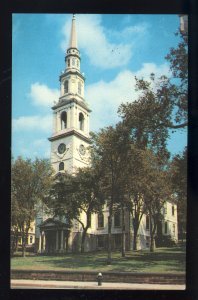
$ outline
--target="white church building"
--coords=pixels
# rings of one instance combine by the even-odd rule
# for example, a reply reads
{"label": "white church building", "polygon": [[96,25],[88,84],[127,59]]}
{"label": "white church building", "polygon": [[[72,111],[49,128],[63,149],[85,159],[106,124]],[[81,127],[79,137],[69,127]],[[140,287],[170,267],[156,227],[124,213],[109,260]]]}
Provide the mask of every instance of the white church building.
{"label": "white church building", "polygon": [[[90,128],[89,119],[91,111],[85,100],[84,95],[85,78],[80,70],[81,62],[80,53],[77,46],[76,25],[75,15],[73,16],[69,46],[66,52],[65,61],[65,69],[60,76],[60,96],[58,102],[52,107],[53,113],[53,132],[49,140],[51,143],[51,163],[56,173],[66,171],[73,175],[78,168],[89,166],[90,162],[90,157],[88,149],[90,142],[89,132]],[[53,218],[42,212],[37,216],[35,238],[36,250],[40,253],[44,253],[48,254],[53,253],[76,252],[80,251],[80,245],[82,230],[80,223],[74,220],[71,231],[68,227],[64,219]],[[91,220],[91,226],[88,230],[85,242],[85,251],[93,251],[107,248],[108,218],[108,207],[104,206],[102,214],[93,214]],[[159,229],[161,235],[166,236],[177,242],[178,237],[177,224],[177,206],[171,202],[167,201],[163,210],[164,218]],[[138,232],[138,249],[142,249],[149,248],[150,238],[150,231],[148,217],[144,214]],[[112,248],[117,249],[121,248],[121,236],[122,232],[121,213],[114,214],[112,228]],[[125,247],[128,251],[133,248],[133,235],[132,216],[126,210],[125,223],[126,243]],[[86,217],[82,214],[82,218]]]}

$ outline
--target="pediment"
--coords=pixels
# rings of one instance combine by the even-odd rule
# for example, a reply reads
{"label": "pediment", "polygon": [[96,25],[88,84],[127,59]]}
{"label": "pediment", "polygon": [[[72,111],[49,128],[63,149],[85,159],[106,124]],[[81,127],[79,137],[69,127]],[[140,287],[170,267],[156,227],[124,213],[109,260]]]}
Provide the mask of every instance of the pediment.
{"label": "pediment", "polygon": [[63,227],[67,227],[69,226],[65,223],[58,220],[55,220],[51,218],[48,219],[42,222],[39,226],[41,228],[45,228],[60,227],[58,228]]}

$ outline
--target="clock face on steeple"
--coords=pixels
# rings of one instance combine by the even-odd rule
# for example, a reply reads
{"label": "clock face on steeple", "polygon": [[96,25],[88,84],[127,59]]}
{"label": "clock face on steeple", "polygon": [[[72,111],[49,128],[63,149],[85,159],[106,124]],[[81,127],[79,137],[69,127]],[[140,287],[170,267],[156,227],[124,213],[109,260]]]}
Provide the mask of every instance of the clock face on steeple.
{"label": "clock face on steeple", "polygon": [[61,143],[58,147],[58,152],[59,154],[63,154],[64,153],[66,149],[66,145],[63,143]]}

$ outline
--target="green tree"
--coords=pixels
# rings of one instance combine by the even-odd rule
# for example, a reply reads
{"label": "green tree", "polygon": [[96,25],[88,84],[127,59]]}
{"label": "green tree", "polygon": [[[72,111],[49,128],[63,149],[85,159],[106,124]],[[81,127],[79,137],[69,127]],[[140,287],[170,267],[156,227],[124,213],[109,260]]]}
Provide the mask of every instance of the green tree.
{"label": "green tree", "polygon": [[144,166],[143,162],[147,155],[146,150],[142,150],[138,148],[133,144],[131,142],[131,150],[127,158],[128,164],[125,170],[126,174],[125,175],[127,179],[126,194],[126,199],[127,207],[132,217],[133,235],[133,250],[137,250],[137,242],[138,232],[142,217],[145,212],[144,198],[142,192],[142,187],[144,183]]}
{"label": "green tree", "polygon": [[172,186],[174,195],[175,195],[177,203],[178,219],[178,227],[179,235],[180,235],[182,239],[186,231],[186,225],[187,205],[187,148],[185,148],[182,154],[183,155],[176,155],[173,159],[171,165]]}
{"label": "green tree", "polygon": [[[91,226],[91,217],[92,213],[96,213],[100,212],[104,203],[104,198],[100,188],[100,180],[99,174],[97,174],[93,168],[87,167],[88,168],[79,169],[79,170],[74,179],[76,183],[77,187],[76,191],[74,195],[75,198],[78,206],[79,211],[79,215],[78,218],[76,218],[81,225],[83,230],[82,234],[81,247],[81,251],[83,254],[85,247],[85,240],[87,232],[87,231]],[[86,221],[83,221],[80,217],[80,213],[84,212],[86,217]]]}
{"label": "green tree", "polygon": [[145,208],[145,212],[148,213],[150,221],[150,251],[153,252],[155,248],[155,241],[157,226],[158,222],[162,221],[163,217],[162,210],[166,201],[172,199],[171,179],[169,171],[169,166],[168,162],[162,161],[161,158],[151,151],[149,149],[146,156],[144,160],[144,174],[143,183],[141,191],[143,195],[144,202]]}
{"label": "green tree", "polygon": [[[111,265],[112,235],[112,220],[114,211],[120,206],[123,211],[123,206],[121,202],[124,198],[125,189],[124,188],[126,184],[125,182],[124,169],[127,164],[126,153],[129,146],[128,139],[129,135],[127,130],[124,130],[123,124],[117,123],[116,128],[110,127],[100,130],[100,132],[92,135],[92,153],[93,165],[98,167],[100,171],[101,177],[101,184],[102,191],[107,202],[108,209],[109,213],[108,218],[108,254],[107,263]],[[124,213],[122,217],[123,225],[122,227],[123,231],[123,236],[124,234]],[[122,252],[124,257],[124,245],[122,242]],[[123,237],[123,243],[124,241],[124,235]]]}
{"label": "green tree", "polygon": [[[59,216],[65,215],[68,222],[71,225],[72,220],[77,220],[83,229],[81,241],[81,252],[83,253],[85,249],[85,240],[87,231],[91,226],[91,216],[92,214],[100,211],[103,204],[103,197],[100,191],[99,178],[98,174],[90,167],[86,167],[88,168],[79,169],[74,176],[67,173],[60,173],[55,177],[53,186],[51,190],[50,194],[46,202],[47,206],[51,208],[54,215]],[[85,217],[81,217],[83,213]]]}
{"label": "green tree", "polygon": [[24,160],[24,159],[20,157],[12,161],[11,178],[11,226],[16,235],[20,232],[22,239],[22,255],[25,256],[26,242],[31,223],[35,220],[36,212],[38,203],[42,200],[49,191],[50,186],[51,182],[51,178],[52,172],[50,164],[48,160],[40,159],[35,159],[33,162],[29,159]]}
{"label": "green tree", "polygon": [[[150,80],[145,80],[141,78],[136,78],[136,88],[139,92],[139,95],[135,102],[123,104],[119,107],[118,112],[123,119],[123,123],[128,129],[130,133],[131,139],[136,148],[142,151],[152,150],[161,160],[167,159],[169,158],[169,154],[166,148],[167,141],[171,132],[180,128],[185,128],[187,125],[187,111],[188,89],[188,37],[185,35],[180,35],[180,40],[178,46],[175,48],[171,48],[169,53],[166,57],[170,64],[171,77],[162,76],[156,79],[155,74],[151,74]],[[141,168],[137,168],[135,172],[137,176],[133,173],[133,169],[138,161],[131,160],[131,175],[129,175],[129,185],[131,203],[131,209],[133,212],[133,221],[135,237],[141,220],[144,203],[149,198],[143,199],[141,194],[143,185],[141,180],[144,180],[145,176],[141,177],[138,188],[138,183],[135,183]],[[154,211],[159,210],[156,205],[154,210],[151,214],[153,219]],[[162,177],[156,177],[156,181],[153,179],[155,183]],[[138,156],[138,151],[135,155],[136,159]],[[154,198],[151,196],[152,202]],[[132,188],[130,189],[130,184]]]}
{"label": "green tree", "polygon": [[[138,135],[142,143],[146,142],[146,143],[150,142],[153,146],[157,144],[163,146],[167,139],[170,133],[169,129],[174,130],[180,128],[185,128],[187,125],[188,87],[188,36],[180,34],[180,40],[178,46],[175,48],[171,48],[169,54],[165,57],[170,63],[170,70],[172,75],[168,78],[162,75],[159,79],[155,78],[155,74],[151,74],[150,81],[147,81],[141,78],[136,78],[136,88],[140,93],[140,95],[136,101],[132,103],[127,103],[120,106],[118,111],[120,115],[126,123],[132,130],[133,136],[136,136],[136,129],[138,126]],[[141,120],[141,128],[139,125]]]}

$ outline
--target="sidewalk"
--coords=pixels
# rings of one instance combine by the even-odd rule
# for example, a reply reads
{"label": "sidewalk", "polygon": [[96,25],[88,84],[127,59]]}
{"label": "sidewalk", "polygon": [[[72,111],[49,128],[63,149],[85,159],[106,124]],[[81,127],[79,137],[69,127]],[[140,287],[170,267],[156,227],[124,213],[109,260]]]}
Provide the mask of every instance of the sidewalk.
{"label": "sidewalk", "polygon": [[102,289],[125,290],[183,290],[185,289],[185,285],[176,285],[154,284],[142,284],[122,283],[115,283],[106,282],[102,283],[102,286],[98,286],[97,282],[67,281],[56,281],[34,280],[25,280],[21,279],[21,280],[12,279],[11,282],[11,288],[14,289]]}

